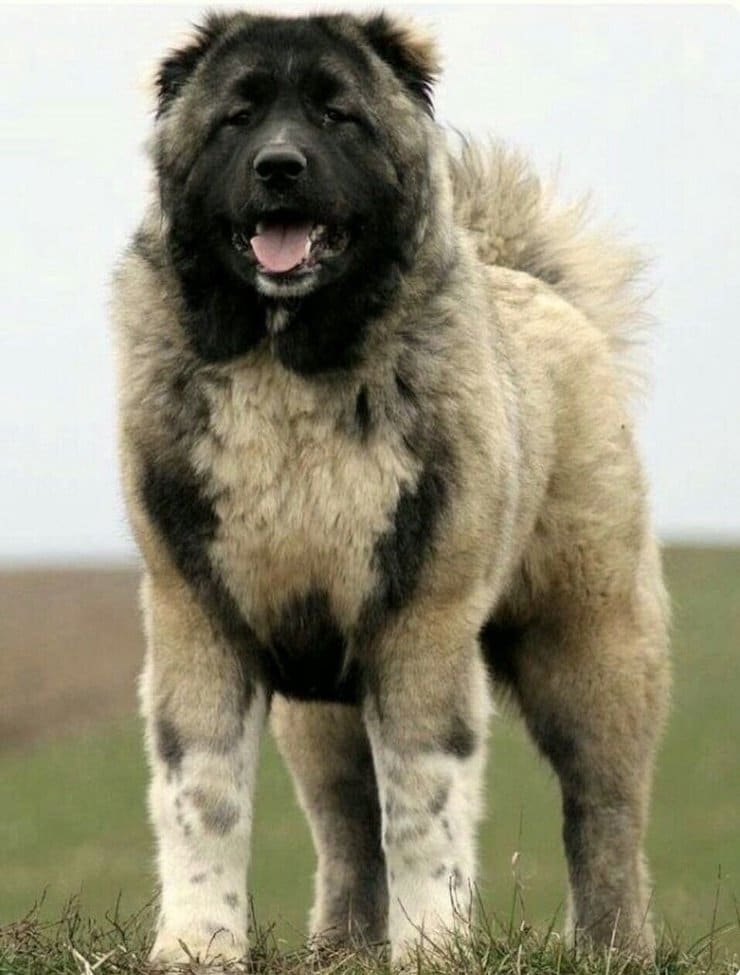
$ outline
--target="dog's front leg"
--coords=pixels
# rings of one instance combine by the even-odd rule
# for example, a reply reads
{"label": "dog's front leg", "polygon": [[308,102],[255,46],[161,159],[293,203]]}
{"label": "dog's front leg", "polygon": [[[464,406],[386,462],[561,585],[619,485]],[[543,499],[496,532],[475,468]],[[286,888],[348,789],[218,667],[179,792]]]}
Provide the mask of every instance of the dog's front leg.
{"label": "dog's front leg", "polygon": [[402,964],[420,944],[430,947],[467,922],[471,911],[476,864],[476,829],[479,810],[488,715],[490,708],[487,683],[474,632],[448,608],[398,620],[383,637],[374,665],[378,666],[364,710],[372,746],[382,810],[382,838],[388,873],[389,901],[389,932],[393,962]]}
{"label": "dog's front leg", "polygon": [[186,961],[191,957],[204,961],[240,958],[246,951],[247,907],[246,882],[252,815],[252,798],[260,739],[267,705],[264,691],[245,671],[244,662],[211,624],[183,582],[145,580],[144,599],[148,636],[148,656],[141,687],[151,771],[150,810],[157,838],[161,909],[152,958],[156,963]]}

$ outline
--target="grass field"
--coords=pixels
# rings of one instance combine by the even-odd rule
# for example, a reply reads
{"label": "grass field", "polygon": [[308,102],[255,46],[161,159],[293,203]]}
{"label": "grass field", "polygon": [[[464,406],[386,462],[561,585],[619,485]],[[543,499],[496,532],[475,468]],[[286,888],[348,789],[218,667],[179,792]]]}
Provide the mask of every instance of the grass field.
{"label": "grass field", "polygon": [[[740,952],[740,684],[740,550],[672,549],[665,556],[674,607],[675,694],[672,719],[660,758],[648,847],[656,886],[655,909],[658,921],[688,945],[715,930],[718,949],[729,955]],[[123,915],[138,909],[152,896],[151,845],[144,809],[145,772],[138,723],[133,717],[84,739],[66,739],[0,758],[0,925],[17,920],[45,893],[40,917],[57,918],[70,895],[79,894],[82,911],[101,920],[119,898]],[[481,833],[481,894],[488,913],[509,922],[513,900],[512,854],[519,851],[518,876],[521,899],[515,910],[517,923],[523,911],[528,922],[545,930],[562,908],[566,874],[559,841],[559,805],[555,781],[536,756],[515,720],[505,715],[494,720],[488,781],[488,814]],[[300,943],[311,894],[313,858],[308,832],[293,798],[291,786],[269,739],[265,744],[259,782],[251,886],[258,922],[272,926],[280,945]]]}

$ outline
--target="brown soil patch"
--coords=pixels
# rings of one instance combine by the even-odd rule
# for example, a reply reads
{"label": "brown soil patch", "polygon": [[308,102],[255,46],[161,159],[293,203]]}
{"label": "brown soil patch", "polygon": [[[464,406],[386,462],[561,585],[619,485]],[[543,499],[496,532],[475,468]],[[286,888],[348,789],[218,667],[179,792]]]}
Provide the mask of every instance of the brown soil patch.
{"label": "brown soil patch", "polygon": [[143,642],[137,596],[138,573],[131,569],[91,569],[0,571],[0,748],[15,748],[71,731],[83,730],[97,723],[133,712],[136,706],[136,679],[143,657]]}

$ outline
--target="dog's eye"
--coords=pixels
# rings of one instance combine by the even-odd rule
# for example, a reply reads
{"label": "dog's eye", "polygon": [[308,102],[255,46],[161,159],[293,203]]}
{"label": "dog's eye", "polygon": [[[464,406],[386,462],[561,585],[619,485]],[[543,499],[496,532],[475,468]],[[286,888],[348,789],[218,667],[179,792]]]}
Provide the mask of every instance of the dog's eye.
{"label": "dog's eye", "polygon": [[326,107],[323,113],[322,119],[325,124],[333,124],[350,120],[350,116],[339,109],[334,107]]}
{"label": "dog's eye", "polygon": [[247,124],[251,121],[252,115],[252,110],[248,108],[243,108],[226,117],[225,121],[227,125],[238,126],[242,126]]}

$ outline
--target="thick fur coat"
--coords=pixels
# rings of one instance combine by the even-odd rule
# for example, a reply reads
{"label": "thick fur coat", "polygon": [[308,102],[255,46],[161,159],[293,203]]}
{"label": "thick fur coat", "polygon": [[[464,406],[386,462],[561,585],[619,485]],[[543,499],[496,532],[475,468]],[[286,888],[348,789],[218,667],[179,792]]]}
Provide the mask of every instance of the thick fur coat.
{"label": "thick fur coat", "polygon": [[[430,87],[438,68],[434,46],[414,28],[383,16],[282,19],[232,15],[211,18],[196,37],[164,62],[159,73],[159,115],[151,148],[160,191],[115,275],[114,317],[118,344],[121,463],[130,517],[145,564],[143,599],[148,645],[142,692],[152,772],[151,809],[158,841],[162,904],[154,955],[160,962],[183,958],[182,941],[200,957],[239,956],[247,949],[246,875],[258,744],[268,712],[310,822],[319,860],[311,928],[315,938],[389,940],[399,962],[423,935],[453,927],[466,915],[476,868],[475,842],[491,687],[506,688],[561,782],[574,925],[592,940],[650,953],[653,944],[642,848],[654,751],[667,707],[666,602],[629,407],[635,377],[626,355],[641,317],[638,258],[615,242],[584,230],[580,209],[559,210],[520,159],[501,148],[469,144],[453,154],[431,116]],[[266,145],[283,147],[279,165],[300,212],[333,227],[319,264],[280,276],[255,262],[238,219],[274,188],[256,158]],[[272,86],[220,123],[217,110],[231,74],[268,64]],[[340,77],[319,123],[303,100],[317,63]]]}

